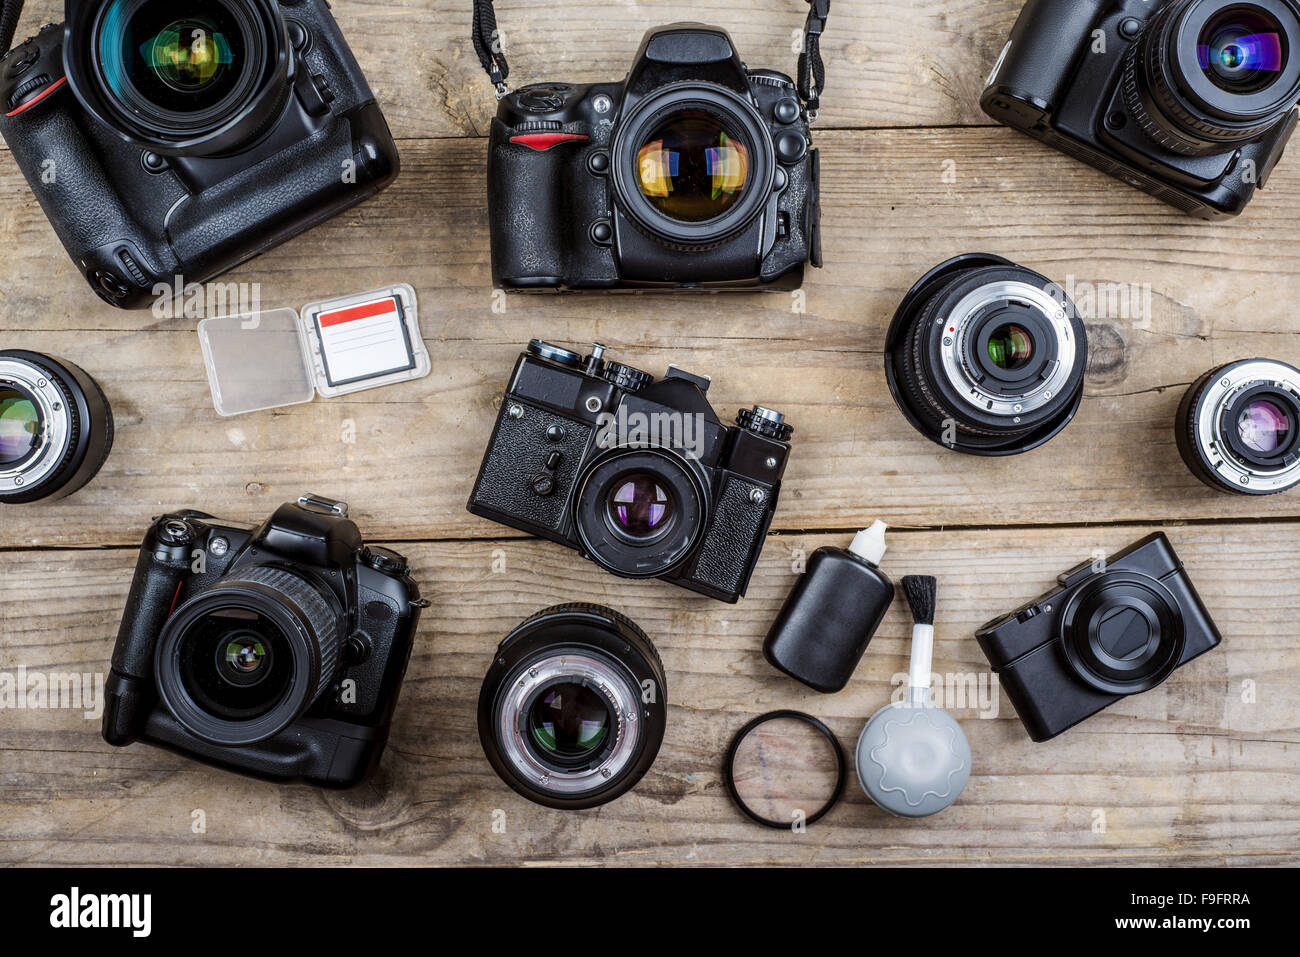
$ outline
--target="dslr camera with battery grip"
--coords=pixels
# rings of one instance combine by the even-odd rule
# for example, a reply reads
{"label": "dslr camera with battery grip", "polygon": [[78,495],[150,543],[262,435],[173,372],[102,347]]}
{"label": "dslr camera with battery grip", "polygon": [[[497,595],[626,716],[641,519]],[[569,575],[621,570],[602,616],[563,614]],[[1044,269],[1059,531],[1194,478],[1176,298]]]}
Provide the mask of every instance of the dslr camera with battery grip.
{"label": "dslr camera with battery grip", "polygon": [[1207,219],[1239,214],[1268,179],[1295,130],[1300,88],[1300,4],[1295,0],[1028,0],[983,93],[981,104],[987,114],[1154,196],[1184,212]]}
{"label": "dslr camera with battery grip", "polygon": [[140,740],[228,769],[279,781],[299,780],[320,786],[351,787],[379,764],[424,602],[404,557],[388,549],[365,545],[344,504],[313,496],[282,506],[260,527],[221,521],[199,511],[185,510],[158,518],[144,539],[107,679],[102,731],[109,744],[124,746]]}
{"label": "dslr camera with battery grip", "polygon": [[1221,635],[1165,534],[1156,532],[1103,562],[1089,561],[1058,577],[1059,588],[979,629],[975,636],[1033,741],[1048,740],[1129,695],[1156,688],[1178,668],[1221,643]]}
{"label": "dslr camera with battery grip", "polygon": [[659,578],[732,604],[744,596],[774,515],[793,432],[780,413],[758,406],[740,413],[735,426],[724,425],[708,402],[709,379],[671,367],[662,379],[605,358],[605,347],[598,345],[586,356],[534,339],[514,366],[468,507],[469,512],[573,548],[611,573],[629,578]]}
{"label": "dslr camera with battery grip", "polygon": [[[0,132],[71,257],[97,294],[115,307],[139,307],[153,301],[156,287],[205,282],[379,192],[396,178],[400,163],[392,136],[370,89],[324,0],[67,0],[66,23],[46,27],[0,59]],[[10,32],[22,0],[3,0]]]}
{"label": "dslr camera with battery grip", "polygon": [[[800,58],[800,83],[777,71],[746,68],[726,30],[697,23],[675,23],[648,31],[624,81],[592,84],[539,82],[502,95],[489,140],[488,195],[494,284],[507,290],[644,288],[793,290],[801,285],[806,263],[821,266],[817,151],[812,148],[809,121],[817,110],[813,82],[822,82],[816,45],[829,8],[829,0],[814,0],[807,41],[813,54]],[[503,57],[484,61],[504,92]]]}

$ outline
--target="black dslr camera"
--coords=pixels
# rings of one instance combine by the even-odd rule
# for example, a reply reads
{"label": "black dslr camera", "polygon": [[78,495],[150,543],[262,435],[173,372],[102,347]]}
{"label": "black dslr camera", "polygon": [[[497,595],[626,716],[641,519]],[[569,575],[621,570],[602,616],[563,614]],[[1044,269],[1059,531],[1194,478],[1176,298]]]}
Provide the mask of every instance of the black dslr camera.
{"label": "black dslr camera", "polygon": [[1085,161],[1187,213],[1207,219],[1239,214],[1267,180],[1294,131],[1300,87],[1300,4],[1294,0],[1028,0],[984,92],[981,106],[990,116]]}
{"label": "black dslr camera", "polygon": [[648,287],[666,289],[795,289],[801,285],[805,263],[821,266],[817,151],[810,147],[809,113],[793,80],[777,71],[746,69],[725,30],[700,24],[680,23],[649,30],[625,81],[585,85],[549,82],[527,86],[503,97],[491,129],[488,194],[494,284],[508,290]]}
{"label": "black dslr camera", "polygon": [[219,521],[199,511],[183,511],[158,518],[145,537],[112,659],[101,733],[110,744],[121,746],[142,740],[228,769],[279,781],[301,780],[318,786],[345,787],[357,784],[379,763],[424,602],[401,554],[366,544],[343,504],[309,495],[282,507],[261,527]]}
{"label": "black dslr camera", "polygon": [[1165,534],[1156,532],[1104,562],[1086,562],[1059,577],[1059,588],[976,631],[977,639],[1031,738],[1041,743],[1127,696],[1155,688],[1179,667],[1218,645],[1222,638]]}
{"label": "black dslr camera", "polygon": [[179,282],[203,283],[379,192],[395,178],[400,167],[396,147],[371,90],[323,0],[67,0],[66,24],[48,26],[0,59],[0,131],[69,254],[100,297],[114,306],[140,307]]}
{"label": "black dslr camera", "polygon": [[731,604],[744,596],[774,514],[793,430],[781,414],[759,406],[741,412],[734,427],[722,425],[707,399],[709,380],[672,367],[662,379],[604,358],[605,347],[596,344],[588,357],[534,339],[516,363],[468,506],[469,512],[571,547],[612,573],[629,578],[660,578]]}

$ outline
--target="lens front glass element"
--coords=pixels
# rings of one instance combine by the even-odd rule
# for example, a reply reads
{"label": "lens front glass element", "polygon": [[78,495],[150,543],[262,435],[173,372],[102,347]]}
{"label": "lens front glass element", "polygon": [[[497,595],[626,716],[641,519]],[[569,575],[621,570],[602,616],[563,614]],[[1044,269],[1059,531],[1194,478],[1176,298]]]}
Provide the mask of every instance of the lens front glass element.
{"label": "lens front glass element", "polygon": [[989,338],[987,347],[989,358],[998,368],[1009,371],[1018,370],[1031,360],[1034,352],[1033,341],[1029,332],[1020,325],[1009,323],[998,327]]}
{"label": "lens front glass element", "polygon": [[38,445],[41,432],[41,422],[38,409],[29,396],[11,386],[0,384],[0,468],[18,464],[30,455]]}
{"label": "lens front glass element", "polygon": [[607,500],[608,514],[615,528],[628,538],[635,540],[650,539],[658,536],[667,526],[672,517],[674,509],[672,495],[656,477],[645,473],[639,473],[619,479],[613,484]]}
{"label": "lens front glass element", "polygon": [[230,607],[215,610],[198,619],[187,631],[179,645],[180,677],[193,701],[215,717],[231,720],[248,720],[264,715],[282,700],[291,682],[292,664],[287,641],[279,627],[263,615],[250,609]]}
{"label": "lens front glass element", "polygon": [[544,689],[534,702],[528,716],[528,725],[533,741],[545,755],[567,760],[587,757],[600,749],[609,737],[612,722],[608,700],[598,692],[576,681],[566,681]]}
{"label": "lens front glass element", "polygon": [[1245,447],[1262,454],[1272,454],[1286,446],[1292,434],[1293,424],[1289,415],[1275,403],[1266,399],[1256,399],[1248,404],[1239,414],[1237,424],[1238,433]]}
{"label": "lens front glass element", "polygon": [[671,115],[655,126],[638,153],[638,181],[643,194],[655,208],[670,218],[684,222],[701,222],[718,217],[734,205],[744,192],[750,178],[750,157],[748,148],[729,131],[720,118],[703,109],[685,109]]}
{"label": "lens front glass element", "polygon": [[1262,9],[1245,4],[1228,8],[1208,20],[1201,32],[1197,46],[1198,61],[1203,72],[1218,87],[1231,93],[1252,94],[1260,92],[1273,83],[1285,66],[1287,55],[1284,31],[1276,19]]}
{"label": "lens front glass element", "polygon": [[110,91],[129,107],[143,105],[163,112],[184,114],[199,113],[217,108],[239,91],[248,68],[250,55],[247,23],[227,0],[203,0],[179,5],[170,0],[114,0],[103,19],[98,38],[98,51],[103,77]]}

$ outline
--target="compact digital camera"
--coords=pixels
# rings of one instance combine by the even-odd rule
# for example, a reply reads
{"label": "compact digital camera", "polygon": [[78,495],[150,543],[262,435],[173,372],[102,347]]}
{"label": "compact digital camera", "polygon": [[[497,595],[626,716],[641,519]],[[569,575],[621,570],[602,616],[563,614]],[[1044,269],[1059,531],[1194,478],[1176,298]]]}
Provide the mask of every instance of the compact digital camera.
{"label": "compact digital camera", "polygon": [[107,680],[102,732],[108,743],[121,746],[142,740],[228,769],[279,781],[300,780],[320,786],[351,787],[379,764],[424,602],[404,557],[388,549],[365,545],[344,504],[313,496],[283,506],[261,527],[219,521],[199,511],[183,511],[158,518],[144,539]]}
{"label": "compact digital camera", "polygon": [[989,115],[1142,190],[1183,211],[1207,219],[1239,214],[1268,179],[1295,129],[1300,88],[1300,5],[1297,0],[1028,0],[982,95],[982,107]]}
{"label": "compact digital camera", "polygon": [[795,289],[801,285],[805,263],[821,266],[817,151],[811,148],[808,119],[792,79],[776,71],[746,69],[725,30],[700,24],[679,23],[649,30],[625,81],[584,85],[551,82],[529,85],[504,96],[491,129],[488,187],[493,275],[495,286],[509,290],[644,287],[667,289]]}
{"label": "compact digital camera", "polygon": [[736,426],[723,425],[707,400],[708,379],[671,367],[662,380],[604,357],[605,347],[596,344],[588,357],[535,339],[516,363],[468,506],[469,512],[571,547],[612,573],[629,578],[659,578],[732,604],[744,596],[774,514],[789,453],[792,430],[780,413],[759,406],[740,412]]}
{"label": "compact digital camera", "polygon": [[66,23],[47,27],[0,58],[0,131],[70,256],[100,297],[114,306],[139,307],[156,298],[155,287],[205,282],[371,196],[392,182],[399,170],[398,151],[371,90],[323,0],[67,0]]}
{"label": "compact digital camera", "polygon": [[1047,741],[1126,696],[1155,688],[1179,667],[1220,644],[1221,636],[1165,534],[1156,532],[1103,562],[1089,561],[1058,577],[1059,588],[977,630],[976,638],[1033,741]]}

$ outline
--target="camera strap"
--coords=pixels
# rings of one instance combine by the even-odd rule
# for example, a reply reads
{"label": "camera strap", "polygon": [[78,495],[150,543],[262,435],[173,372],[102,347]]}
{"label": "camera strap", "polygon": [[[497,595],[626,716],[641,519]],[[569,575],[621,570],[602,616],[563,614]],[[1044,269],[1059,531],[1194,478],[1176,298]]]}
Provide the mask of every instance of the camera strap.
{"label": "camera strap", "polygon": [[24,0],[0,0],[0,52],[0,56],[11,50],[24,4]]}
{"label": "camera strap", "polygon": [[[799,56],[796,82],[798,91],[810,119],[816,117],[825,80],[825,68],[820,49],[820,38],[824,31],[832,0],[807,0],[810,9],[803,35],[803,49]],[[475,50],[482,66],[496,89],[498,100],[511,92],[506,82],[509,75],[509,67],[505,54],[504,38],[498,27],[492,0],[473,0],[473,18],[472,37]]]}

